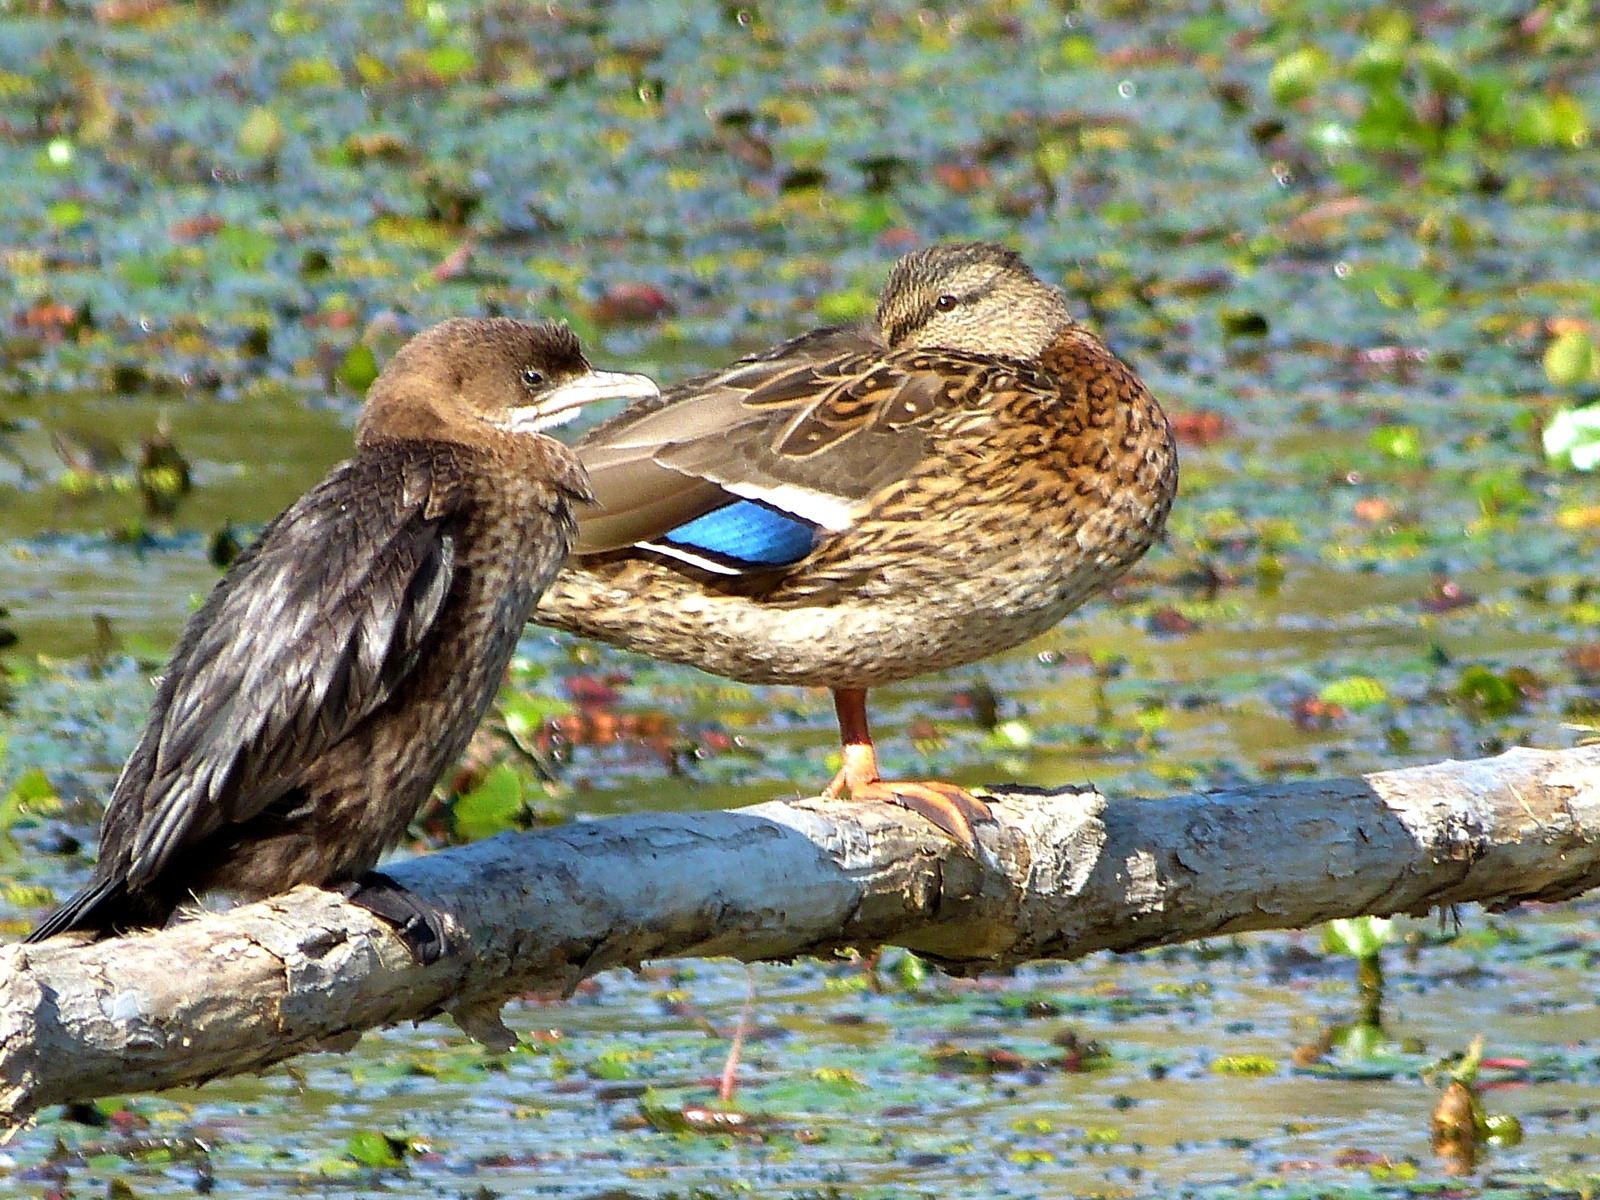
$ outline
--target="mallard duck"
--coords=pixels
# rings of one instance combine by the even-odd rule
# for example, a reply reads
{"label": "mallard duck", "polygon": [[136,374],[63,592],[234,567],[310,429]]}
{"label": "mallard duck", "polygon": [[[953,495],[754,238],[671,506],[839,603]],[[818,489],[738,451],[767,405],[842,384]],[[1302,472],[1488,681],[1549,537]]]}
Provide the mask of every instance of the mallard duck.
{"label": "mallard duck", "polygon": [[1161,534],[1178,483],[1175,444],[1162,410],[1142,383],[1009,248],[975,243],[936,246],[908,254],[892,268],[870,323],[818,329],[633,405],[583,438],[577,446],[597,501],[579,508],[574,558],[538,603],[537,622],[742,681],[830,687],[843,742],[843,765],[824,793],[897,803],[921,812],[969,849],[988,808],[966,790],[944,782],[888,782],[880,777],[866,717],[866,689],[979,659],[1037,636],[1123,573]]}
{"label": "mallard duck", "polygon": [[371,867],[396,843],[445,768],[460,754],[493,697],[536,598],[558,570],[576,533],[572,506],[592,499],[583,469],[568,447],[538,431],[598,399],[655,397],[657,387],[646,377],[593,372],[567,328],[500,319],[462,320],[438,325],[404,345],[372,386],[357,430],[357,453],[267,526],[258,541],[241,555],[188,623],[157,692],[148,722],[106,805],[97,864],[88,883],[27,936],[30,942],[75,929],[99,934],[165,923],[179,904],[213,888],[257,898],[304,884],[336,886],[400,928],[421,961],[436,959],[449,944],[437,913]]}

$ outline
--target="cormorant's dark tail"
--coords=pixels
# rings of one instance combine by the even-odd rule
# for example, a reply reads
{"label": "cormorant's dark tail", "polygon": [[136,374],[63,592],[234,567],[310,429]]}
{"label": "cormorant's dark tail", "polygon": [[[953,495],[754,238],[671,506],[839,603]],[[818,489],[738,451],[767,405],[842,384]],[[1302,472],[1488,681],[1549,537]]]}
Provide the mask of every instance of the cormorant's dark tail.
{"label": "cormorant's dark tail", "polygon": [[68,931],[85,931],[104,936],[129,928],[158,927],[164,924],[175,907],[145,893],[131,894],[124,879],[94,879],[47,917],[22,940],[26,943],[36,943]]}

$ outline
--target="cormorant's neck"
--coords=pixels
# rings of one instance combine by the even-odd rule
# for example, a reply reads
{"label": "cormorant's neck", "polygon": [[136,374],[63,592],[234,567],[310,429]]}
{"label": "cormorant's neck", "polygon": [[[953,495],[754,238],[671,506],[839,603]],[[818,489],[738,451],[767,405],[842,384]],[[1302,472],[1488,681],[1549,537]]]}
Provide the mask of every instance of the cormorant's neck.
{"label": "cormorant's neck", "polygon": [[[370,394],[356,429],[356,444],[361,447],[394,441],[445,442],[469,445],[481,445],[493,431],[483,422],[473,417],[450,412],[431,395],[421,396],[405,391],[386,389],[377,395]],[[381,379],[374,390],[383,386]]]}

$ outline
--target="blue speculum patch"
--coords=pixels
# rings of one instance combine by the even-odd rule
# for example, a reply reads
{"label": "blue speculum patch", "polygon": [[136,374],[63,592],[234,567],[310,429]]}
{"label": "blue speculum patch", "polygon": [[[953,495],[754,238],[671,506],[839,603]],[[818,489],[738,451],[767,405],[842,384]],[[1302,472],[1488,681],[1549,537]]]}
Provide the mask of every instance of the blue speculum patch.
{"label": "blue speculum patch", "polygon": [[785,566],[800,561],[811,552],[815,539],[815,526],[750,500],[739,500],[695,519],[670,532],[663,540],[672,545],[713,555],[734,565],[757,567]]}

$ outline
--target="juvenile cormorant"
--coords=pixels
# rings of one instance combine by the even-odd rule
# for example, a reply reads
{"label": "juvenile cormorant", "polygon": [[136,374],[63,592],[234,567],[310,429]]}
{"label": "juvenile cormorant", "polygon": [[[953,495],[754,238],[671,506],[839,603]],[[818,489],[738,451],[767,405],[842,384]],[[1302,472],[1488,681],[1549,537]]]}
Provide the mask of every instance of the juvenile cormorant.
{"label": "juvenile cormorant", "polygon": [[656,386],[643,376],[594,372],[566,327],[496,318],[448,320],[409,341],[373,383],[357,428],[357,452],[266,527],[188,622],[157,691],[150,717],[105,809],[97,864],[88,883],[27,936],[31,942],[76,929],[100,934],[164,924],[181,903],[214,889],[260,898],[303,884],[337,887],[401,928],[420,960],[433,961],[447,948],[439,915],[372,868],[398,841],[445,768],[460,754],[493,698],[533,604],[561,567],[575,533],[572,506],[593,499],[584,471],[570,450],[539,432],[594,400],[657,396]]}

